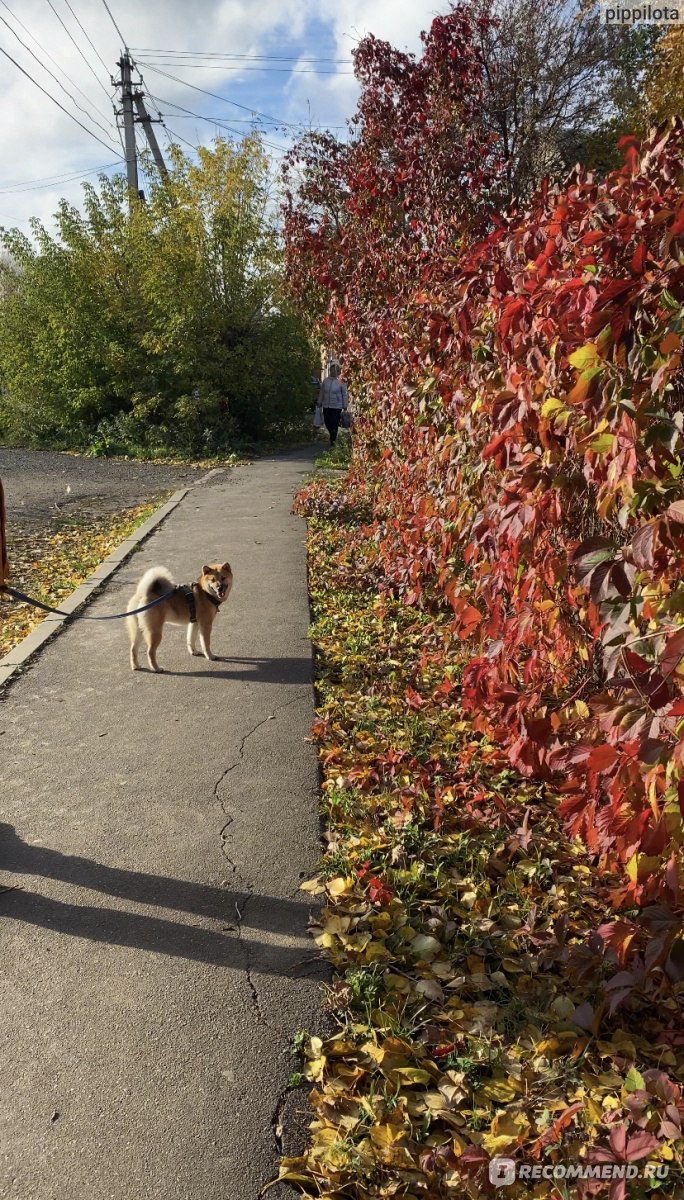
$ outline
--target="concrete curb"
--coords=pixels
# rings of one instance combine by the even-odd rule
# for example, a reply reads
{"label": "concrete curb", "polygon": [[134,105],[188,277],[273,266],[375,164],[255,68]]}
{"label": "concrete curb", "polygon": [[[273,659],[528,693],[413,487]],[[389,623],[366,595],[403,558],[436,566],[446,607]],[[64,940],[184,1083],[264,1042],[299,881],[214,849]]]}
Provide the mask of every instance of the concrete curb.
{"label": "concrete curb", "polygon": [[[153,532],[190,492],[190,487],[175,492],[168,501],[154,512],[132,535],[121,542],[115,549],[83,583],[77,587],[59,607],[69,615],[76,613],[89,600],[128,558],[141,543]],[[8,682],[16,672],[64,626],[68,618],[46,613],[45,618],[5,656],[0,659],[0,689]],[[205,476],[197,482],[202,483],[209,476]]]}

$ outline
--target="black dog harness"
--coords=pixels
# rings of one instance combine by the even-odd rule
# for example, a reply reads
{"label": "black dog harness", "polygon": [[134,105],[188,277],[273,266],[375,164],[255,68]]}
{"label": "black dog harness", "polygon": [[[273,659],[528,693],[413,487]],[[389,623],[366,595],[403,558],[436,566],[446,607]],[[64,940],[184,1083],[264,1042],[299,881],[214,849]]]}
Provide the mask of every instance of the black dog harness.
{"label": "black dog harness", "polygon": [[194,592],[194,585],[178,585],[177,590],[184,598],[188,607],[190,623],[196,623],[196,604]]}
{"label": "black dog harness", "polygon": [[[197,584],[191,585],[178,585],[177,591],[182,595],[185,600],[188,607],[190,623],[196,623],[196,601],[194,591]],[[206,590],[202,589],[204,595],[218,610],[222,601]]]}

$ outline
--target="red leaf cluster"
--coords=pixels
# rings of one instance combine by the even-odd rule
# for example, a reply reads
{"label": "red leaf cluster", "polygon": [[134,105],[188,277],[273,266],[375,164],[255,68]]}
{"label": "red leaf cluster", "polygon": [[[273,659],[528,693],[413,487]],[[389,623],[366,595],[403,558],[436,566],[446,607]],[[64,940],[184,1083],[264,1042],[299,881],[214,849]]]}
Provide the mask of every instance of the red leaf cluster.
{"label": "red leaf cluster", "polygon": [[[456,9],[434,23],[420,61],[367,38],[356,55],[363,96],[346,145],[316,136],[300,152],[306,169],[298,189],[291,168],[285,232],[292,289],[301,299],[317,291],[319,311],[354,382],[361,414],[350,490],[359,482],[372,497],[375,535],[385,586],[416,607],[449,606],[466,659],[460,700],[478,732],[503,748],[520,774],[548,781],[559,792],[567,829],[583,838],[603,869],[622,872],[615,905],[664,901],[675,908],[682,901],[684,824],[684,392],[681,356],[684,336],[684,128],[680,119],[652,134],[621,169],[602,181],[578,171],[562,186],[541,188],[527,212],[499,215],[495,205],[496,150],[478,122],[481,75],[477,33],[466,10]],[[420,696],[409,688],[405,702],[418,708]]]}

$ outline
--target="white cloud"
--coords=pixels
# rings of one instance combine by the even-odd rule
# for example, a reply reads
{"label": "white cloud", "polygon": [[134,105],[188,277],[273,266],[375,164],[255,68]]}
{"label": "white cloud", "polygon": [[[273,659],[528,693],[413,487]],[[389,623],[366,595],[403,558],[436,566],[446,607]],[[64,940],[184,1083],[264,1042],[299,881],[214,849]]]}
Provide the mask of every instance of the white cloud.
{"label": "white cloud", "polygon": [[[319,20],[328,24],[337,58],[348,58],[360,39],[371,33],[405,51],[420,52],[420,32],[429,27],[437,11],[434,0],[417,0],[413,5],[397,4],[395,0],[342,0],[334,6],[327,0],[320,0],[310,7]],[[356,105],[358,88],[353,77],[341,73],[332,79],[320,76],[291,75],[288,88],[289,120],[301,120],[302,110],[316,124],[337,125],[352,115]],[[440,11],[446,11],[446,0]]]}
{"label": "white cloud", "polygon": [[[398,5],[394,0],[342,0],[336,7],[334,21],[336,34],[340,47],[344,44],[356,44],[361,37],[373,33],[376,37],[389,41],[400,50],[417,51],[420,47],[420,31],[429,26],[435,14],[438,10],[434,0],[430,4],[418,0],[413,4]],[[322,10],[328,7],[326,0],[321,0],[320,5]]]}
{"label": "white cloud", "polygon": [[[147,87],[163,100],[169,126],[191,142],[212,139],[212,126],[173,109],[171,102],[204,116],[220,116],[240,131],[249,125],[250,112],[228,104],[227,98],[291,122],[340,125],[354,112],[357,90],[348,55],[361,36],[370,31],[402,48],[418,50],[420,30],[430,24],[436,4],[419,0],[411,7],[391,0],[271,0],[146,0],[109,0],[112,12],[128,45],[139,50],[138,61],[151,57],[142,50],[232,54],[259,54],[346,59],[340,65],[299,63],[307,73],[289,74],[289,63],[266,62],[269,72],[254,71],[261,61],[244,62],[242,70],[226,70],[226,65],[195,68],[172,57],[156,56],[156,67],[225,98],[213,99],[154,72],[151,63],[144,68]],[[81,195],[80,181],[50,182],[59,177],[85,172],[114,161],[122,153],[111,106],[116,94],[109,83],[121,51],[120,39],[101,0],[68,0],[98,53],[91,48],[65,0],[50,1],[72,35],[72,42],[46,0],[10,0],[0,8],[0,46],[75,117],[107,144],[101,145],[49,99],[2,54],[3,72],[2,118],[0,122],[0,224],[18,224],[27,232],[29,216],[37,216],[48,224],[61,196],[77,204]],[[105,130],[77,108],[10,31],[9,25],[69,90],[71,81],[82,90],[72,95]],[[273,131],[268,139],[283,143],[283,136]],[[23,189],[32,180],[32,191]]]}

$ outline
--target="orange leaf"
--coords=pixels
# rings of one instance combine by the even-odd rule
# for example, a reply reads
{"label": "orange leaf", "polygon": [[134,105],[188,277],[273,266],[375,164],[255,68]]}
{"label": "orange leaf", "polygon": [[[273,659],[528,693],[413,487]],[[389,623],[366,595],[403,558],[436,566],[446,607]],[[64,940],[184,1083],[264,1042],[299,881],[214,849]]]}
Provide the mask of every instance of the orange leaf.
{"label": "orange leaf", "polygon": [[607,770],[614,765],[618,756],[614,746],[607,745],[596,746],[592,751],[588,760],[588,765],[589,769],[599,772]]}
{"label": "orange leaf", "polygon": [[681,337],[673,331],[669,331],[665,336],[661,342],[659,348],[659,352],[663,355],[674,353],[680,349],[681,343]]}

